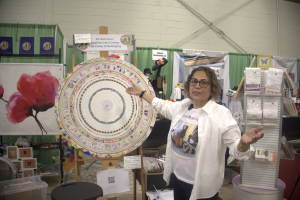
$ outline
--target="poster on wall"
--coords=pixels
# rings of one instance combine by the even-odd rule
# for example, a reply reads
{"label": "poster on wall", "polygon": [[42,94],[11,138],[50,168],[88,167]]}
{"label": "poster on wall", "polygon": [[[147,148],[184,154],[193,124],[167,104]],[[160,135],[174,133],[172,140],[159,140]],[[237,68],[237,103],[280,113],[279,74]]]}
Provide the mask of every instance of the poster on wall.
{"label": "poster on wall", "polygon": [[40,40],[40,54],[53,54],[55,53],[54,46],[55,41],[54,43],[54,37],[41,37]]}
{"label": "poster on wall", "polygon": [[61,134],[58,128],[54,111],[55,96],[59,86],[59,84],[63,79],[63,64],[50,64],[18,63],[0,63],[0,135],[40,135],[44,134],[53,135],[59,135]]}
{"label": "poster on wall", "polygon": [[0,54],[12,54],[13,52],[13,48],[12,43],[13,45],[13,41],[12,37],[0,37]]}
{"label": "poster on wall", "polygon": [[19,53],[20,54],[34,54],[34,37],[20,37]]}
{"label": "poster on wall", "polygon": [[230,90],[229,71],[229,54],[222,52],[210,52],[204,51],[201,53],[186,53],[174,52],[173,71],[173,89],[179,83],[185,83],[189,74],[193,71],[192,70],[200,66],[204,66],[209,67],[213,69],[219,81],[220,87],[220,99],[217,100],[218,103],[228,105],[228,98],[226,95],[226,91]]}

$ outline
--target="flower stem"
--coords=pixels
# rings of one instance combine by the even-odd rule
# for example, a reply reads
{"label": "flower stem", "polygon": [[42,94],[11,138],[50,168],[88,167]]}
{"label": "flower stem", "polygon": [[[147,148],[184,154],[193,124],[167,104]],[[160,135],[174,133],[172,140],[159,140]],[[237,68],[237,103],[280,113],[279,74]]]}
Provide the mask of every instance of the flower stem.
{"label": "flower stem", "polygon": [[46,130],[45,130],[41,124],[41,123],[37,118],[37,121],[41,127],[45,132],[47,134]]}
{"label": "flower stem", "polygon": [[43,135],[43,131],[45,131],[46,135],[47,133],[45,129],[44,129],[40,122],[37,118],[38,111],[37,113],[36,111],[36,115],[34,117],[42,132],[42,136]]}
{"label": "flower stem", "polygon": [[2,98],[0,99],[7,103],[10,103]]}

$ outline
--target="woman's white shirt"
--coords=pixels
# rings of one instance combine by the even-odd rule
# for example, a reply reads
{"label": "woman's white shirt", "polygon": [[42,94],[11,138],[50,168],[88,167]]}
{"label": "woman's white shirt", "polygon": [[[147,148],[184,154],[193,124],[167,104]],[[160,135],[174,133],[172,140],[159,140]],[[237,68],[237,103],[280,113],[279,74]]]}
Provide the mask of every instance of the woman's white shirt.
{"label": "woman's white shirt", "polygon": [[[201,145],[197,146],[196,153],[197,165],[195,174],[194,185],[190,199],[191,200],[203,198],[208,198],[216,194],[222,186],[224,176],[225,162],[225,154],[227,146],[230,149],[229,154],[239,160],[245,160],[251,157],[251,156],[254,151],[251,145],[249,150],[245,152],[239,152],[237,148],[241,135],[239,128],[232,116],[231,112],[226,107],[219,105],[211,99],[199,112],[199,118],[203,117],[205,120],[203,124],[199,123],[201,120],[198,121],[198,133],[200,128],[203,130]],[[171,173],[174,173],[174,166],[172,158],[172,144],[171,131],[181,119],[192,102],[192,100],[187,98],[179,102],[170,103],[160,99],[154,98],[151,105],[159,112],[168,119],[172,120],[167,140],[166,161],[164,168],[164,180],[169,184]]]}

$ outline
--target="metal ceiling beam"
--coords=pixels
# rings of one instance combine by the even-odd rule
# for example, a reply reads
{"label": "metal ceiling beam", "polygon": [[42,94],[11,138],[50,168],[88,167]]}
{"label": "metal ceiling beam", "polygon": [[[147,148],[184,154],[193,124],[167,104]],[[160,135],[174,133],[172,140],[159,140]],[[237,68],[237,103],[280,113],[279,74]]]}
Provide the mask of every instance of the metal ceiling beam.
{"label": "metal ceiling beam", "polygon": [[187,37],[178,42],[170,47],[171,48],[177,48],[188,42],[193,39],[197,37],[204,32],[209,29],[211,29],[216,32],[216,33],[227,41],[229,41],[232,43],[245,53],[247,53],[245,50],[236,43],[221,30],[216,27],[215,25],[231,15],[245,6],[254,0],[249,0],[249,1],[236,8],[219,18],[212,22],[211,22],[208,20],[182,0],[177,0],[190,11],[198,18],[206,24],[206,26],[193,33]]}

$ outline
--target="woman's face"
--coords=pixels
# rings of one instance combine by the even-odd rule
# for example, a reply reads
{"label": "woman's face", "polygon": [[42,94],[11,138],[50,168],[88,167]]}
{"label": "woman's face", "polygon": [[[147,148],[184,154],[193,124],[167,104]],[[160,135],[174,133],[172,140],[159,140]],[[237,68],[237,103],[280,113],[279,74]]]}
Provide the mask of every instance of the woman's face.
{"label": "woman's face", "polygon": [[191,99],[195,102],[196,101],[202,104],[207,102],[211,94],[211,85],[210,81],[208,77],[204,71],[198,71],[194,73],[191,79],[192,80],[197,79],[197,81],[201,81],[201,80],[205,81],[209,83],[206,88],[200,86],[200,83],[198,82],[195,86],[189,85],[189,91]]}

